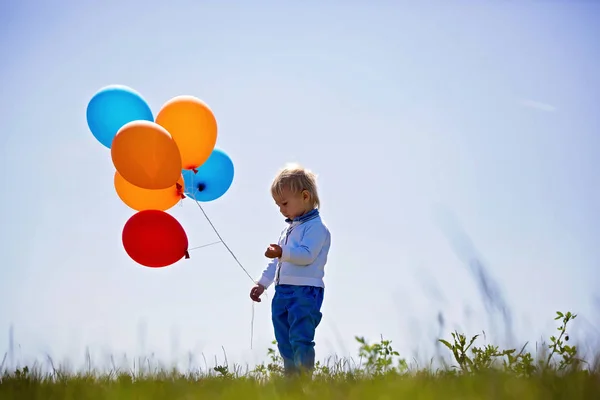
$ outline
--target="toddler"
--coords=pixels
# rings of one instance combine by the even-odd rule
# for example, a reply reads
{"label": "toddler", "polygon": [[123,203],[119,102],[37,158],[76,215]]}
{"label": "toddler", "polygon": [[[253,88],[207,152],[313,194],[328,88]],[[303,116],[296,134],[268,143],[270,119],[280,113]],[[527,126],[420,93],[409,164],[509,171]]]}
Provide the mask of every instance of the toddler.
{"label": "toddler", "polygon": [[283,359],[286,375],[294,375],[300,372],[312,372],[315,361],[314,341],[315,331],[322,318],[321,308],[324,294],[324,269],[330,247],[330,232],[321,219],[319,212],[320,203],[316,183],[316,176],[311,172],[299,166],[288,166],[278,173],[271,186],[271,194],[288,226],[281,234],[277,244],[270,244],[264,255],[272,260],[267,265],[257,283],[250,292],[250,296],[253,301],[260,302],[262,293],[274,282],[275,294],[272,301],[272,320],[275,336],[280,354]]}

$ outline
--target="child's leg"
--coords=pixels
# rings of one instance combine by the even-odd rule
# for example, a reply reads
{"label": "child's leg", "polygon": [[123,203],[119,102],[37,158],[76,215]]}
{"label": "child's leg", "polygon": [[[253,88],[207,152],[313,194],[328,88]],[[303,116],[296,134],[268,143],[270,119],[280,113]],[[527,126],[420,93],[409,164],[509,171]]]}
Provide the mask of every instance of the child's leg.
{"label": "child's leg", "polygon": [[272,320],[274,328],[275,337],[279,351],[284,363],[285,374],[293,374],[296,370],[294,362],[294,357],[292,347],[289,339],[289,332],[290,328],[288,320],[288,308],[290,300],[290,293],[286,293],[291,290],[277,286],[275,289],[275,294],[272,301]]}
{"label": "child's leg", "polygon": [[304,370],[313,371],[315,360],[314,341],[315,331],[321,320],[322,314],[320,310],[322,305],[324,292],[323,288],[307,286],[299,286],[295,288],[295,296],[288,309],[289,334],[291,346],[293,350],[295,364]]}

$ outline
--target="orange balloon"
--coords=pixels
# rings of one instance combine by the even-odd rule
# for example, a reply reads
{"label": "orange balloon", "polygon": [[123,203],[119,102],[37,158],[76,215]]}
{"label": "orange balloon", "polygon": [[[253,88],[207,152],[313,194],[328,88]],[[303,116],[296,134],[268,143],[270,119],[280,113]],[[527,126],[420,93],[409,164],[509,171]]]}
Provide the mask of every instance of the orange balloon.
{"label": "orange balloon", "polygon": [[116,171],[114,177],[114,186],[119,197],[126,205],[137,211],[141,211],[153,209],[154,210],[166,211],[178,203],[182,199],[186,197],[183,193],[185,185],[183,176],[180,177],[176,184],[169,188],[165,189],[151,190],[138,187],[130,183],[126,180]]}
{"label": "orange balloon", "polygon": [[151,121],[139,120],[125,124],[118,132],[112,143],[111,150],[112,161],[116,169],[123,178],[133,185],[143,189],[166,189],[172,187],[180,179],[182,168],[182,160],[177,144],[168,132],[161,126]]}
{"label": "orange balloon", "polygon": [[217,136],[217,123],[213,113],[206,103],[193,96],[177,96],[166,102],[156,117],[156,122],[168,131],[178,145],[182,160],[183,169],[194,170],[201,166],[210,156],[216,144]]}

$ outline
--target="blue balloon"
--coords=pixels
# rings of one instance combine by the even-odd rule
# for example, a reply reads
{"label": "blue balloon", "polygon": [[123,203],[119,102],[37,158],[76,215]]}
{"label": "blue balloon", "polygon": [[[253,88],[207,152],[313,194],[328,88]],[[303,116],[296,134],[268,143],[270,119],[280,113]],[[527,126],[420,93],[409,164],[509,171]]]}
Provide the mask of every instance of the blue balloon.
{"label": "blue balloon", "polygon": [[119,129],[126,124],[133,121],[140,120],[155,121],[151,109],[143,97],[136,91],[126,86],[120,85],[109,85],[99,90],[92,98],[88,104],[86,113],[88,126],[94,137],[102,144],[108,148],[111,148],[112,142]]}
{"label": "blue balloon", "polygon": [[197,169],[197,173],[191,170],[183,170],[182,173],[185,187],[184,192],[189,197],[198,201],[206,202],[214,200],[225,194],[230,187],[232,183],[234,175],[234,166],[232,160],[224,151],[214,148],[209,158]]}

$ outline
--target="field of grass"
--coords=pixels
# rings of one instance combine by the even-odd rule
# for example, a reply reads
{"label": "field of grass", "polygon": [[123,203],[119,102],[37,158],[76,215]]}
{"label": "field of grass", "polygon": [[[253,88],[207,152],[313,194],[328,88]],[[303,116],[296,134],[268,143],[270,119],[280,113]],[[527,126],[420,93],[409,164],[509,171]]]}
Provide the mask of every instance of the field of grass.
{"label": "field of grass", "polygon": [[207,371],[145,370],[121,371],[117,368],[102,373],[89,370],[81,372],[66,372],[57,367],[49,373],[43,373],[35,366],[21,367],[14,371],[4,370],[0,382],[0,399],[79,399],[248,399],[430,399],[571,399],[600,399],[600,366],[597,356],[588,361],[579,355],[576,347],[566,344],[572,341],[567,332],[568,323],[577,315],[557,312],[557,334],[550,337],[548,343],[533,354],[523,348],[502,350],[492,345],[478,346],[478,337],[468,338],[457,332],[440,342],[453,358],[453,363],[440,368],[412,366],[393,349],[391,342],[383,339],[378,343],[369,343],[360,337],[356,337],[359,347],[358,361],[338,360],[328,363],[318,363],[312,377],[286,378],[281,375],[281,360],[273,349],[268,350],[271,361],[249,370],[236,366],[218,365]]}

